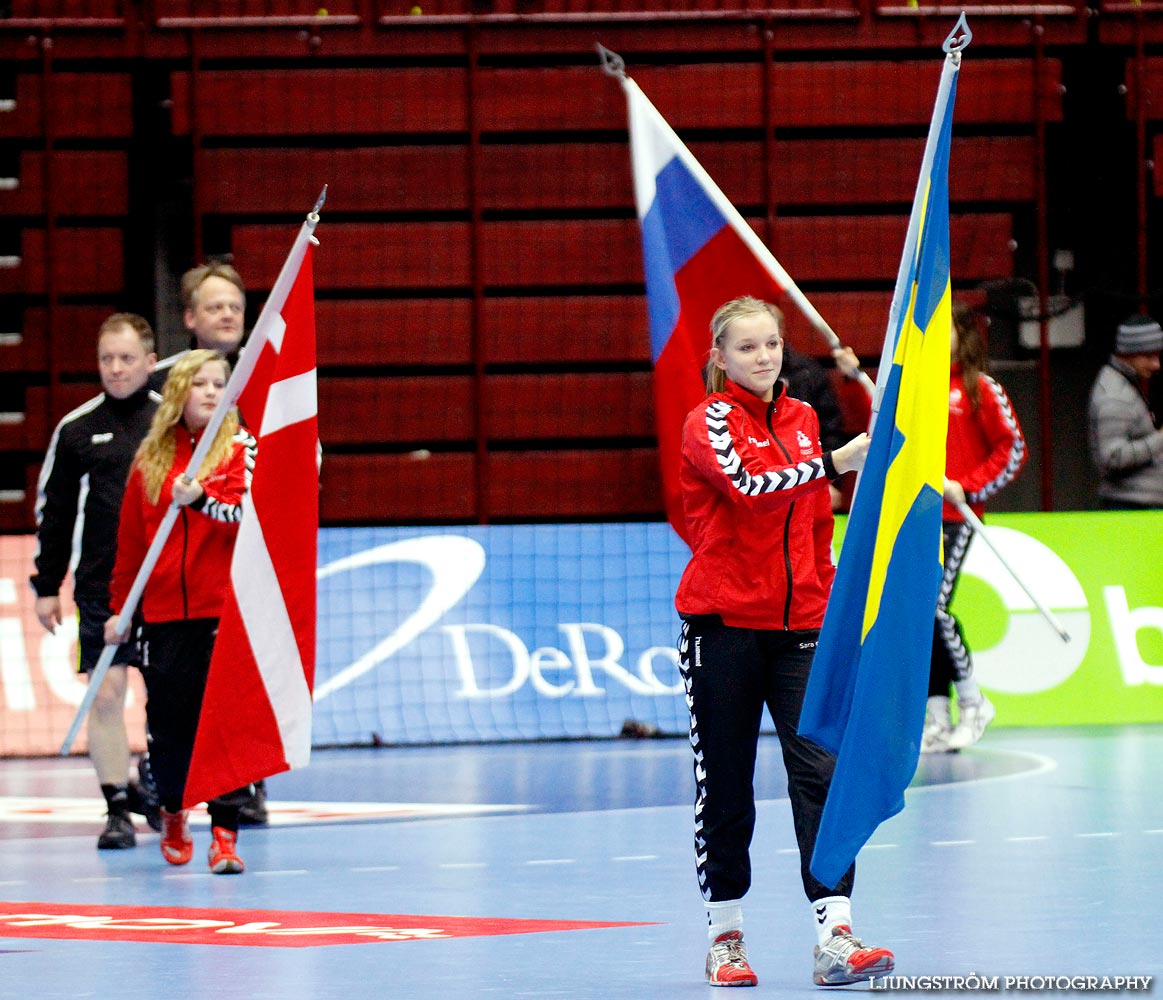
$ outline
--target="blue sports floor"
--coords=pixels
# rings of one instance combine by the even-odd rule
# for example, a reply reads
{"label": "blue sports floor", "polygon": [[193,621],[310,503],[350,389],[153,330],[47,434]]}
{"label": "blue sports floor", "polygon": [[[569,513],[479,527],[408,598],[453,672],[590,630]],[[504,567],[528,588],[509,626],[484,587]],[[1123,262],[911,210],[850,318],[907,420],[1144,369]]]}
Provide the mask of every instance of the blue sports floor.
{"label": "blue sports floor", "polygon": [[[142,826],[136,850],[97,852],[102,810],[87,760],[0,760],[0,998],[70,998],[243,997],[253,1000],[532,998],[706,998],[704,919],[693,871],[690,750],[684,739],[316,752],[310,768],[269,781],[273,825],[241,832],[244,876],[210,876],[205,866],[206,828],[195,827],[196,859],[180,870],[162,862],[157,836]],[[1159,910],[1163,892],[1163,731],[1163,727],[992,731],[969,752],[923,760],[905,811],[882,827],[859,859],[854,911],[857,934],[896,951],[898,975],[1158,976],[1162,971]],[[746,904],[745,932],[761,995],[818,995],[810,980],[814,934],[802,890],[777,741],[767,736],[761,742],[754,885]],[[553,920],[615,925],[561,928]]]}

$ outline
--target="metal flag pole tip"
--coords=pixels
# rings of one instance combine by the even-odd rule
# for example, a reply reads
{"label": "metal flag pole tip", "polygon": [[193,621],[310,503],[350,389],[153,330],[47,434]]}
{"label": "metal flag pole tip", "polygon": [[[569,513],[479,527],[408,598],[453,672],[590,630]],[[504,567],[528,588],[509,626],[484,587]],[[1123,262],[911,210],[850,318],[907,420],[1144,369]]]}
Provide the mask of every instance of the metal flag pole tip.
{"label": "metal flag pole tip", "polygon": [[625,63],[622,57],[599,43],[595,43],[602,63],[602,70],[608,75],[622,79],[626,79]]}
{"label": "metal flag pole tip", "polygon": [[948,54],[958,54],[972,42],[973,34],[968,25],[967,19],[964,11],[962,11],[954,27],[943,43],[943,51]]}
{"label": "metal flag pole tip", "polygon": [[313,208],[309,214],[309,218],[314,222],[318,222],[319,214],[326,200],[328,185],[325,184]]}

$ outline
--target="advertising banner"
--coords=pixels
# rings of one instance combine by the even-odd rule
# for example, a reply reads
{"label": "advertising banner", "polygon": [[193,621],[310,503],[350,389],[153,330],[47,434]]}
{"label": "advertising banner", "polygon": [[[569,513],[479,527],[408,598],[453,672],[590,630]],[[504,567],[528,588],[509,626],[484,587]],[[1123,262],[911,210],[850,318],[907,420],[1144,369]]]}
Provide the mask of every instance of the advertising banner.
{"label": "advertising banner", "polygon": [[[623,732],[683,735],[689,726],[675,648],[679,625],[672,598],[689,553],[667,524],[652,523],[473,527],[324,529],[319,536],[317,668],[313,736],[314,745],[426,743],[613,736]],[[1163,722],[1163,512],[992,515],[986,530],[1005,558],[1072,636],[1065,644],[981,539],[971,545],[952,607],[962,622],[978,678],[999,710],[995,727]],[[37,623],[27,579],[35,541],[27,536],[0,537],[0,754],[55,754],[83,688],[75,672],[75,620],[51,637]],[[132,695],[131,739],[141,741],[141,688]]]}
{"label": "advertising banner", "polygon": [[[57,754],[85,691],[86,679],[77,673],[77,619],[71,591],[71,574],[60,591],[63,622],[54,635],[46,632],[35,616],[35,596],[29,584],[36,544],[34,536],[0,536],[0,756],[32,756]],[[130,669],[127,699],[127,727],[131,748],[136,752],[145,748],[144,688],[139,671]],[[79,753],[88,752],[84,729],[74,748]]]}

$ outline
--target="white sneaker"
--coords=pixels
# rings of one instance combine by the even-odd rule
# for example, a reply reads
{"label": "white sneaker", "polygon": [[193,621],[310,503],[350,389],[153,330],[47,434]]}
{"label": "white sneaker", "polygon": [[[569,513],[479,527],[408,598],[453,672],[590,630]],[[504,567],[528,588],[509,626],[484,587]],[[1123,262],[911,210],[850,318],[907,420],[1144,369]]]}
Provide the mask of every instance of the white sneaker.
{"label": "white sneaker", "polygon": [[928,699],[921,743],[921,753],[925,754],[946,752],[950,750],[950,739],[954,731],[951,716],[951,706],[949,697],[933,696]]}
{"label": "white sneaker", "polygon": [[980,701],[968,704],[959,702],[959,721],[948,738],[948,748],[952,750],[960,750],[976,744],[981,738],[986,728],[996,716],[996,708],[983,694]]}
{"label": "white sneaker", "polygon": [[705,972],[707,981],[711,986],[722,987],[752,987],[757,985],[757,977],[748,962],[746,946],[741,931],[731,931],[718,936],[711,946],[706,961]]}
{"label": "white sneaker", "polygon": [[895,968],[895,960],[892,952],[884,948],[864,947],[860,939],[855,937],[848,926],[838,925],[832,928],[832,936],[823,947],[817,946],[814,950],[814,963],[813,982],[819,986],[847,985],[888,975]]}

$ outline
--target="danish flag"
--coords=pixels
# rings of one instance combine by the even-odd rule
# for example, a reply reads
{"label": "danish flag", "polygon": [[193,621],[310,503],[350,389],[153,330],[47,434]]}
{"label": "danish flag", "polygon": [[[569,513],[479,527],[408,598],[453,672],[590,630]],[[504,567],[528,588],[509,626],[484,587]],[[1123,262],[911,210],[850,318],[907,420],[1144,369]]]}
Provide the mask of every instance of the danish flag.
{"label": "danish flag", "polygon": [[185,790],[185,808],[274,774],[309,763],[315,652],[318,503],[316,352],[312,264],[313,250],[309,241],[288,294],[264,327],[265,310],[247,351],[260,351],[238,400],[243,421],[257,436],[258,452],[246,510],[240,525]]}

